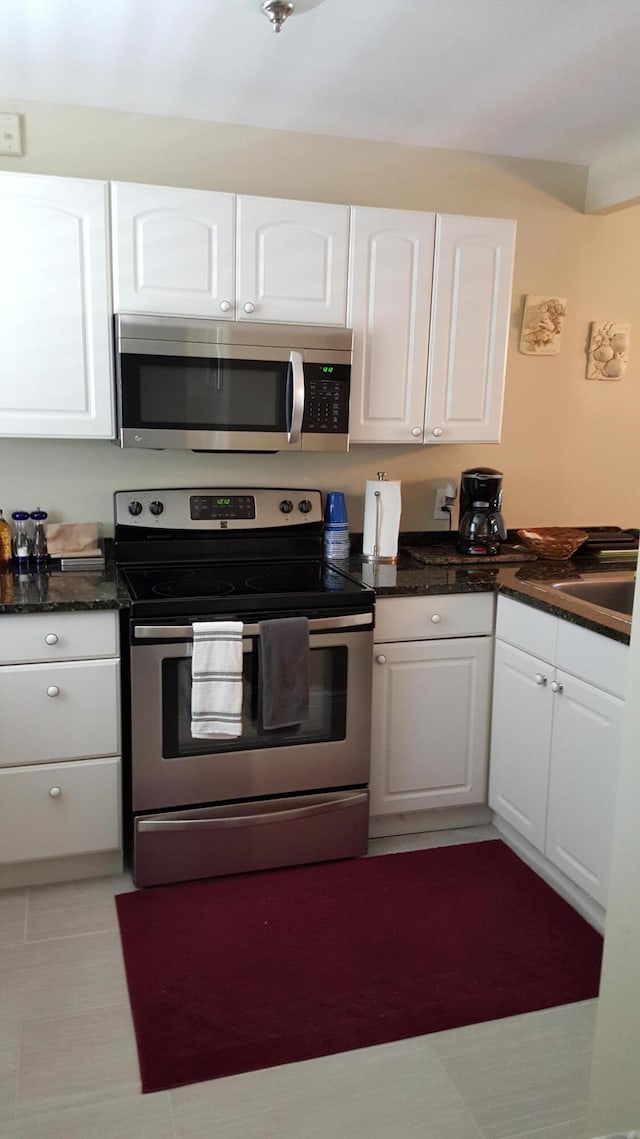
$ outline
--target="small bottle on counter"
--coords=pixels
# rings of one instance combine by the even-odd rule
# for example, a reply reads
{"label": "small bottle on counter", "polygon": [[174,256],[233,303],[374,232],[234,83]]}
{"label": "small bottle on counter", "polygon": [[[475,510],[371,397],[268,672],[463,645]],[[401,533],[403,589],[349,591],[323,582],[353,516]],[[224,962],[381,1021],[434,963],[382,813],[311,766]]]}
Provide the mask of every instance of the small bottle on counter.
{"label": "small bottle on counter", "polygon": [[38,573],[42,573],[46,571],[48,563],[48,554],[47,541],[44,526],[44,522],[49,515],[38,507],[29,515],[35,524],[32,545],[31,555],[34,572]]}
{"label": "small bottle on counter", "polygon": [[15,526],[14,549],[14,567],[19,575],[28,574],[30,569],[30,562],[31,544],[27,528],[27,523],[29,519],[29,512],[19,510],[12,512],[12,516]]}
{"label": "small bottle on counter", "polygon": [[0,508],[0,569],[11,565],[12,557],[11,527],[4,517]]}

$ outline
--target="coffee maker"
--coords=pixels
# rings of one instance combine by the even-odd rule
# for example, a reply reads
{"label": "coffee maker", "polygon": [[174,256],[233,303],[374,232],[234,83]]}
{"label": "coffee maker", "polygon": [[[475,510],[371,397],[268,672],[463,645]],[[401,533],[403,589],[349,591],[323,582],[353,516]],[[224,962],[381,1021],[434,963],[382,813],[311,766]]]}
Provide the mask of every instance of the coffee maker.
{"label": "coffee maker", "polygon": [[490,468],[476,467],[461,472],[460,507],[457,547],[461,553],[471,555],[495,555],[499,553],[500,543],[506,539],[506,531],[501,512],[502,492],[502,473]]}

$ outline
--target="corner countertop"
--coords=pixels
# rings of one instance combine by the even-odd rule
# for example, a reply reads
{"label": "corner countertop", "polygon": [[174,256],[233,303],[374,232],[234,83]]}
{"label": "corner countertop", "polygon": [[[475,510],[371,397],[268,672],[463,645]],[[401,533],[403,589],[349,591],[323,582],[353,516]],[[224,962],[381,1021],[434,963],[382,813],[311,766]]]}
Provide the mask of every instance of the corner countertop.
{"label": "corner countertop", "polygon": [[[378,598],[490,592],[499,593],[624,643],[628,645],[630,638],[630,622],[604,612],[591,616],[583,612],[578,601],[566,595],[556,594],[551,600],[548,592],[540,588],[541,583],[588,574],[635,568],[629,561],[603,563],[593,558],[570,559],[566,561],[529,561],[522,563],[486,562],[482,563],[446,565],[418,561],[401,548],[397,563],[392,565],[367,563],[358,555],[352,555],[345,570],[350,576],[374,589]],[[427,555],[428,547],[423,547],[423,556]]]}
{"label": "corner countertop", "polygon": [[55,611],[76,612],[96,610],[119,610],[129,607],[129,597],[113,563],[108,562],[99,568],[84,571],[52,569],[43,574],[32,574],[22,577],[5,570],[0,572],[0,614],[50,612]]}

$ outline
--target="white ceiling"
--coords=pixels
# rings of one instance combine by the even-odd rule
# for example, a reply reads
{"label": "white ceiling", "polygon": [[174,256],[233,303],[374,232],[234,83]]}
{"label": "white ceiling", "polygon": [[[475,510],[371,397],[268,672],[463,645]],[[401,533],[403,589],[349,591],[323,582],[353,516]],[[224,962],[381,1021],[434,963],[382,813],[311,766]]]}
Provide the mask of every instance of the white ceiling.
{"label": "white ceiling", "polygon": [[380,140],[591,165],[640,142],[640,0],[298,0],[298,9],[276,36],[255,0],[0,0],[0,110],[12,110],[7,101],[23,99],[135,111],[357,138]]}

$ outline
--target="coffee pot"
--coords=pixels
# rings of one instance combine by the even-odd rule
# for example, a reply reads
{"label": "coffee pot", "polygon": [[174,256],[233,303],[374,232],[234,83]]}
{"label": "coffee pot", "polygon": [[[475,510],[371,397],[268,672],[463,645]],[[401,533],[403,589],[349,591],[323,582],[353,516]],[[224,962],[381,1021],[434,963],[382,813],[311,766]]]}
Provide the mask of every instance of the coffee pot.
{"label": "coffee pot", "polygon": [[493,469],[484,467],[475,467],[462,472],[460,494],[460,517],[458,531],[457,547],[460,553],[478,555],[495,555],[499,553],[501,542],[506,539],[506,530],[501,512],[502,494],[502,473]]}

